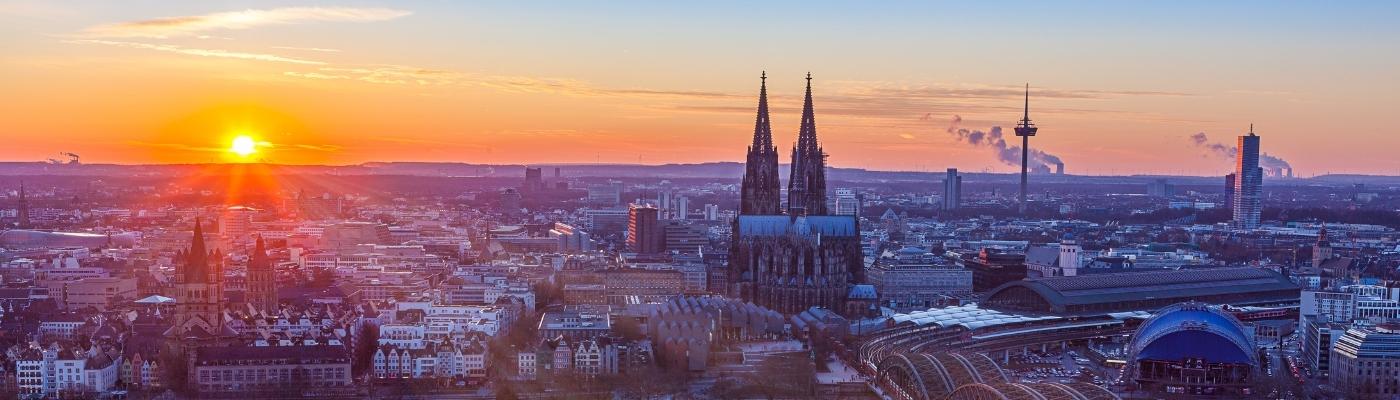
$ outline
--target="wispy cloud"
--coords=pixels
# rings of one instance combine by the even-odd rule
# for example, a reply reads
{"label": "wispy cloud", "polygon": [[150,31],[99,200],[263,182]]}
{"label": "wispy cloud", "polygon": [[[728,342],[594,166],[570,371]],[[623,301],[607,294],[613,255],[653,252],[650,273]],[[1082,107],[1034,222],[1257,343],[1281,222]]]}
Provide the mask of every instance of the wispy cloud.
{"label": "wispy cloud", "polygon": [[307,47],[285,46],[274,46],[271,48],[278,49],[288,50],[307,51],[320,52],[337,53],[342,51],[338,49],[329,48]]}
{"label": "wispy cloud", "polygon": [[283,74],[287,76],[312,79],[331,80],[345,79],[380,84],[409,85],[442,85],[459,83],[464,74],[445,70],[394,65],[383,65],[379,66],[349,67],[325,67],[319,68],[315,71],[288,71]]}
{"label": "wispy cloud", "polygon": [[253,28],[258,26],[312,22],[368,22],[388,20],[410,15],[410,11],[383,8],[317,7],[289,7],[269,9],[254,9],[198,15],[161,18],[107,24],[90,27],[83,31],[84,36],[111,38],[163,38],[195,35],[202,32],[218,30],[237,30]]}
{"label": "wispy cloud", "polygon": [[191,48],[182,46],[120,41],[82,39],[65,41],[67,43],[108,45],[119,47],[151,50],[197,56],[277,62],[311,65],[322,65],[324,62],[287,57],[270,54],[240,52],[217,49]]}

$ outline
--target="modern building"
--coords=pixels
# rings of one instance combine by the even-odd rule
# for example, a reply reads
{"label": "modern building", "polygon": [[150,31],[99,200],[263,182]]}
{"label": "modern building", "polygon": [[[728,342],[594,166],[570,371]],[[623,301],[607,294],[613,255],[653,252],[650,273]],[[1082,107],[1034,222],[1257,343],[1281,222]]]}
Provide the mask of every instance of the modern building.
{"label": "modern building", "polygon": [[731,295],[786,314],[796,314],[814,306],[843,311],[850,286],[865,280],[857,217],[847,215],[829,215],[825,179],[825,155],[817,140],[810,78],[809,74],[797,144],[794,148],[785,210],[779,209],[780,195],[776,149],[773,145],[766,96],[766,74],[762,79],[757,120],[741,189],[740,216],[734,220],[728,271]]}
{"label": "modern building", "polygon": [[669,220],[661,223],[663,239],[663,250],[667,252],[690,253],[698,253],[702,247],[710,244],[703,226],[691,224],[681,220]]}
{"label": "modern building", "polygon": [[1175,195],[1175,186],[1167,181],[1166,179],[1155,179],[1147,184],[1146,195],[1153,197],[1170,197]]}
{"label": "modern building", "polygon": [[238,393],[245,395],[262,392],[276,392],[290,388],[300,389],[294,392],[300,395],[302,389],[334,390],[352,390],[351,357],[343,345],[294,345],[290,346],[229,346],[199,348],[191,374],[195,379],[192,383],[202,396]]}
{"label": "modern building", "polygon": [[1400,397],[1400,325],[1389,323],[1374,327],[1360,326],[1349,329],[1336,341],[1331,353],[1328,381],[1348,398],[1393,398]]}
{"label": "modern building", "polygon": [[548,233],[550,237],[559,239],[559,247],[561,251],[570,252],[581,252],[592,251],[595,247],[590,233],[587,231],[575,226],[561,222],[556,222]]}
{"label": "modern building", "polygon": [[546,187],[543,178],[542,169],[537,167],[526,167],[524,183],[520,189],[524,192],[535,192],[544,190]]}
{"label": "modern building", "polygon": [[1251,395],[1251,381],[1259,366],[1254,339],[1241,322],[1231,315],[1217,308],[1201,303],[1189,302],[1170,306],[1161,310],[1137,328],[1128,346],[1128,376],[1144,391],[1161,396],[1218,396],[1239,398]]}
{"label": "modern building", "polygon": [[834,194],[835,194],[833,202],[834,215],[860,215],[860,201],[855,190],[848,188],[836,188]]}
{"label": "modern building", "polygon": [[253,217],[259,210],[250,207],[242,206],[230,206],[225,209],[220,216],[219,224],[220,234],[228,238],[236,240],[244,238],[252,229],[252,223]]}
{"label": "modern building", "polygon": [[1263,178],[1263,170],[1259,167],[1260,147],[1260,138],[1254,133],[1252,125],[1247,135],[1238,137],[1235,176],[1236,176],[1232,201],[1233,220],[1232,225],[1238,229],[1254,229],[1258,227],[1262,208],[1261,201]]}
{"label": "modern building", "polygon": [[1330,362],[1333,346],[1347,330],[1349,324],[1345,324],[1328,321],[1315,316],[1305,318],[1301,327],[1302,331],[1300,355],[1307,373],[1317,377],[1324,377],[1329,376]]}
{"label": "modern building", "polygon": [[360,244],[392,244],[393,240],[387,225],[369,222],[350,221],[333,224],[324,228],[321,238],[321,248],[330,251],[343,254],[352,254],[358,252]]}
{"label": "modern building", "polygon": [[1000,251],[992,248],[983,248],[979,253],[964,255],[961,261],[965,267],[973,272],[973,290],[980,293],[988,291],[1010,282],[1018,281],[1027,277],[1027,269],[1025,261],[1025,254]]}
{"label": "modern building", "polygon": [[663,239],[663,232],[659,223],[659,210],[653,206],[633,204],[629,208],[629,212],[626,241],[627,250],[631,252],[646,254],[658,253],[662,251]]}
{"label": "modern building", "polygon": [[957,168],[948,168],[946,177],[943,181],[943,198],[942,209],[946,211],[951,211],[956,210],[960,207],[962,200],[962,178],[959,174]]}
{"label": "modern building", "polygon": [[594,185],[587,187],[588,198],[587,199],[588,204],[595,206],[611,207],[615,207],[621,204],[622,200],[622,184],[617,182],[610,182],[606,184]]}
{"label": "modern building", "polygon": [[895,257],[878,259],[867,271],[867,280],[875,287],[880,306],[890,308],[898,312],[922,310],[939,305],[951,296],[964,296],[972,293],[972,271],[947,262],[923,249],[906,248],[897,251]]}
{"label": "modern building", "polygon": [[563,337],[571,341],[575,341],[608,335],[611,331],[610,307],[604,306],[579,305],[570,305],[561,310],[545,312],[542,316],[538,328],[541,337],[550,338]]}

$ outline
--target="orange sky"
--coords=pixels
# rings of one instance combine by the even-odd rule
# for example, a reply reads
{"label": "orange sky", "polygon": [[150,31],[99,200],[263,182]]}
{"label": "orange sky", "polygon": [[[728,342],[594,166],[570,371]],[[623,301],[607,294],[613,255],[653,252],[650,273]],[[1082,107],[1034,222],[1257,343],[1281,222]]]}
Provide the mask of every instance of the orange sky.
{"label": "orange sky", "polygon": [[1008,24],[1005,10],[966,5],[736,4],[689,5],[640,3],[523,5],[400,2],[317,7],[285,2],[220,3],[102,2],[79,4],[19,1],[0,5],[0,88],[0,161],[37,161],[74,151],[87,162],[168,163],[234,161],[226,150],[235,134],[249,134],[262,142],[258,159],[282,163],[356,163],[370,161],[452,161],[477,163],[738,161],[751,134],[760,70],[768,70],[776,142],[785,149],[795,139],[804,73],[812,70],[819,136],[834,166],[908,170],[1012,171],[1017,168],[997,161],[992,148],[961,142],[946,130],[957,116],[970,131],[1010,126],[1020,117],[1020,84],[1032,83],[1032,117],[1041,128],[1031,147],[1062,157],[1072,174],[1217,174],[1229,170],[1230,162],[1189,141],[1199,131],[1228,146],[1254,122],[1267,152],[1290,161],[1301,175],[1341,172],[1400,174],[1399,140],[1381,121],[1400,98],[1396,28],[1385,22],[1395,7],[1360,5],[1341,10],[1214,8],[1207,2],[1154,11],[1155,5],[1025,5],[1040,18]]}

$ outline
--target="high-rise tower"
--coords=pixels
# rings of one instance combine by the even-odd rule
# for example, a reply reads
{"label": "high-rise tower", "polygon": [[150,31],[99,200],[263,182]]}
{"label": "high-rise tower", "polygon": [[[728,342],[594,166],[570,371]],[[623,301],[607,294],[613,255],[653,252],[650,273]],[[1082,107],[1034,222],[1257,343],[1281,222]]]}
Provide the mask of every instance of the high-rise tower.
{"label": "high-rise tower", "polygon": [[811,74],[808,72],[806,90],[798,140],[792,151],[791,171],[789,176],[787,213],[794,216],[811,215],[827,215],[825,176],[825,155],[817,140],[811,86]]}
{"label": "high-rise tower", "polygon": [[772,140],[772,134],[766,92],[766,71],[761,76],[761,84],[757,114],[753,136],[753,142],[748,149],[746,168],[741,187],[741,199],[740,214],[745,215],[772,215],[780,213],[780,185],[778,165],[778,154]]}
{"label": "high-rise tower", "polygon": [[1257,229],[1260,220],[1263,171],[1259,166],[1260,144],[1260,138],[1254,133],[1252,123],[1248,135],[1238,137],[1236,161],[1234,196],[1232,203],[1233,209],[1233,226],[1238,229]]}
{"label": "high-rise tower", "polygon": [[957,210],[960,205],[962,195],[961,190],[961,177],[956,168],[948,168],[946,177],[943,183],[944,189],[943,210],[950,211]]}
{"label": "high-rise tower", "polygon": [[1029,87],[1027,83],[1025,95],[1025,105],[1023,119],[1020,121],[1015,129],[1016,136],[1022,137],[1023,141],[1021,148],[1022,152],[1020,186],[1020,190],[1018,198],[1018,205],[1019,213],[1024,214],[1026,210],[1028,183],[1028,151],[1029,153],[1028,141],[1029,137],[1036,135],[1038,128],[1033,124],[1029,118],[1028,108],[1029,100]]}

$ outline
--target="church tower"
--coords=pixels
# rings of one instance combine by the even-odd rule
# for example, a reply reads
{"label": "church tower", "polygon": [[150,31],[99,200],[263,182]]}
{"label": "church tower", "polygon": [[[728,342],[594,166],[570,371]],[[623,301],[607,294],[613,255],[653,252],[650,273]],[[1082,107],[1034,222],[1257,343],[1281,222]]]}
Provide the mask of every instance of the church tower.
{"label": "church tower", "polygon": [[811,74],[808,72],[806,90],[798,140],[792,151],[791,171],[789,176],[787,213],[793,216],[816,215],[827,215],[825,168],[825,155],[817,140],[811,86]]}
{"label": "church tower", "polygon": [[21,180],[18,196],[17,215],[17,228],[22,229],[28,228],[30,223],[30,213],[24,184]]}
{"label": "church tower", "polygon": [[256,241],[253,251],[250,256],[247,267],[248,289],[247,302],[257,309],[267,313],[272,313],[278,311],[277,290],[274,269],[267,257],[264,239],[260,235]]}
{"label": "church tower", "polygon": [[766,91],[766,72],[761,75],[761,83],[757,113],[752,143],[748,149],[746,167],[741,186],[741,198],[740,215],[780,215],[780,185],[778,165],[778,154],[772,140],[772,133]]}
{"label": "church tower", "polygon": [[173,296],[176,300],[175,313],[175,324],[168,333],[180,337],[202,337],[218,336],[225,333],[222,315],[224,307],[222,261],[222,255],[219,251],[209,252],[206,247],[201,221],[196,218],[190,249],[177,259]]}
{"label": "church tower", "polygon": [[1318,239],[1313,248],[1312,257],[1312,266],[1315,268],[1319,268],[1328,260],[1332,257],[1332,248],[1329,240],[1327,231],[1324,223],[1319,232]]}

